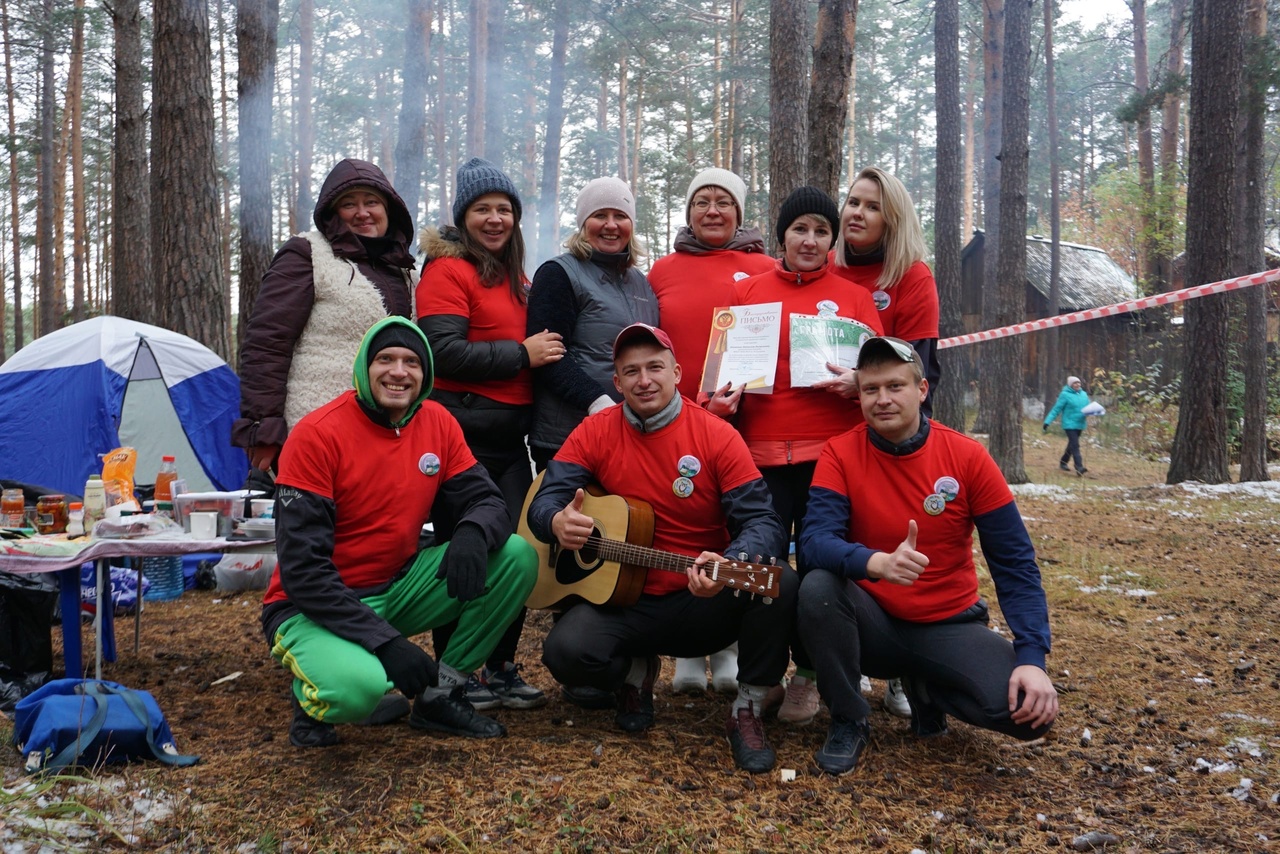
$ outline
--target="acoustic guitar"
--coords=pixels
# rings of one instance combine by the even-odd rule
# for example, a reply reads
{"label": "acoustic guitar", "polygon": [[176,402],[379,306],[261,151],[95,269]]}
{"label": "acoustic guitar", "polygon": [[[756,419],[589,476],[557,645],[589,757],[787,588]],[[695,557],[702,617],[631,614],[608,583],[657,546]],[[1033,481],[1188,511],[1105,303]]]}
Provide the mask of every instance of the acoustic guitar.
{"label": "acoustic guitar", "polygon": [[[544,477],[540,472],[529,491],[523,506],[517,533],[533,546],[539,557],[538,578],[526,604],[531,609],[560,609],[582,601],[600,605],[625,606],[637,602],[643,590],[649,568],[683,574],[695,561],[695,557],[651,548],[654,526],[653,508],[646,502],[605,493],[597,484],[590,484],[585,491],[583,512],[594,520],[594,528],[585,545],[577,551],[561,549],[556,543],[548,544],[536,539],[528,527],[527,510]],[[748,562],[744,559],[719,561],[703,565],[703,573],[714,580],[720,580],[735,591],[765,597],[768,602],[780,595],[780,573],[787,569],[778,565]]]}

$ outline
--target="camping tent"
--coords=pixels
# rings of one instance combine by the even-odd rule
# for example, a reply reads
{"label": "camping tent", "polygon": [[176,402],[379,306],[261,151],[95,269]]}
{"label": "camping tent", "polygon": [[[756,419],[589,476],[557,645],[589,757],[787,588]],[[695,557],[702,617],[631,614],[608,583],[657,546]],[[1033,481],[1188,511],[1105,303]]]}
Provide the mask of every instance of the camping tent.
{"label": "camping tent", "polygon": [[219,356],[193,339],[166,329],[111,316],[99,316],[59,330],[33,341],[0,366],[0,477],[80,494],[89,474],[102,471],[100,456],[121,445],[138,450],[136,482],[151,483],[165,453],[176,456],[179,473],[191,491],[236,489],[243,485],[248,465],[243,451],[230,445],[231,423],[238,417],[239,379]]}

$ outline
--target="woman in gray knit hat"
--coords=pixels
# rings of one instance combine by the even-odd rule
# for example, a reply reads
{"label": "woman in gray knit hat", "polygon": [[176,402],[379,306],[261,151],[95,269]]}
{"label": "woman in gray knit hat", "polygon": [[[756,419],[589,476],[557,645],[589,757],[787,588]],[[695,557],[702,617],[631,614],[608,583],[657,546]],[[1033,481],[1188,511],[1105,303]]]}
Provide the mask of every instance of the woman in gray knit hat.
{"label": "woman in gray knit hat", "polygon": [[[528,281],[524,271],[524,243],[521,230],[522,203],[513,181],[496,166],[482,158],[472,158],[458,168],[453,209],[454,226],[424,229],[420,242],[429,257],[415,295],[419,325],[431,344],[435,365],[435,399],[455,416],[474,455],[504,494],[513,534],[532,478],[530,461],[525,444],[533,410],[532,370],[562,360],[565,350],[559,334],[542,329],[526,333]],[[522,680],[515,658],[524,620],[523,610],[494,649],[484,670],[467,685],[467,698],[480,710],[498,707],[534,709],[547,703],[544,693]],[[451,626],[435,632],[435,649],[444,649]]]}

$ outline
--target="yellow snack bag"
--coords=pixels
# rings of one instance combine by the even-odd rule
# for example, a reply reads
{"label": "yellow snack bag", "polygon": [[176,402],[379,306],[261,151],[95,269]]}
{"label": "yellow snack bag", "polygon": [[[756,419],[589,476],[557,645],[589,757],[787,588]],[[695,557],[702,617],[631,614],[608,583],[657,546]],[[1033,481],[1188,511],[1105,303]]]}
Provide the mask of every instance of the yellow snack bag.
{"label": "yellow snack bag", "polygon": [[119,447],[103,456],[103,464],[102,479],[104,483],[108,506],[128,502],[137,502],[134,492],[134,478],[137,456],[136,450],[131,447]]}

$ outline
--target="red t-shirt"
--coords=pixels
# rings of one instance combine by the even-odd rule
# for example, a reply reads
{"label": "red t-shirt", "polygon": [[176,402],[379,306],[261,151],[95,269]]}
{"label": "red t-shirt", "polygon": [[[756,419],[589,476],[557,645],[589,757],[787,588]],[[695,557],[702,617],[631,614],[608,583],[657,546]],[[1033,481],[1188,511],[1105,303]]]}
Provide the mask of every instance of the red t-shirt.
{"label": "red t-shirt", "polygon": [[783,269],[781,262],[776,262],[773,271],[749,278],[734,285],[733,305],[782,302],[782,313],[778,362],[772,394],[743,394],[737,424],[748,444],[759,441],[825,440],[864,421],[859,403],[828,391],[790,386],[790,314],[818,315],[821,303],[839,316],[860,322],[883,335],[881,323],[870,295],[866,290],[832,273],[830,264],[815,273],[800,274],[801,282],[797,283],[797,274]]}
{"label": "red t-shirt", "polygon": [[[336,501],[333,561],[345,586],[362,589],[389,581],[418,550],[419,535],[443,482],[476,464],[456,420],[437,402],[426,400],[408,424],[396,431],[373,423],[360,408],[353,389],[303,418],[293,429],[280,454],[277,484],[299,488]],[[286,600],[276,569],[263,603]]]}
{"label": "red t-shirt", "polygon": [[658,299],[660,315],[659,325],[671,338],[683,374],[677,390],[688,398],[697,399],[711,331],[713,308],[731,305],[733,284],[737,281],[771,270],[775,260],[764,253],[750,253],[733,250],[720,250],[704,254],[674,252],[657,261],[648,274],[649,281]]}
{"label": "red t-shirt", "polygon": [[[652,433],[642,433],[626,421],[622,406],[611,407],[584,420],[570,435],[555,458],[590,470],[606,493],[649,502],[654,512],[653,549],[695,556],[705,550],[722,554],[731,539],[721,504],[721,495],[761,476],[743,442],[730,425],[685,399],[682,411],[673,423]],[[687,578],[682,574],[650,568],[643,592],[660,596],[687,587]],[[689,496],[681,499],[674,490],[675,481],[681,477],[680,462],[688,456],[697,461],[698,472],[689,476],[694,488]]]}
{"label": "red t-shirt", "polygon": [[[468,319],[467,342],[479,342],[511,340],[522,342],[526,337],[527,306],[513,295],[506,282],[490,287],[484,287],[472,262],[460,258],[440,257],[430,261],[426,266],[416,291],[416,307],[419,317],[430,315],[453,315]],[[516,405],[532,404],[532,372],[526,368],[512,378],[461,380],[436,375],[435,387],[449,391],[477,393],[500,402]]]}
{"label": "red t-shirt", "polygon": [[[978,583],[972,556],[973,519],[1012,502],[1014,498],[994,461],[979,443],[933,420],[925,446],[910,455],[896,456],[874,448],[865,423],[829,440],[819,459],[811,484],[849,497],[851,507],[848,540],[891,554],[906,537],[908,521],[914,519],[918,526],[917,550],[928,556],[930,563],[914,584],[906,586],[880,581],[857,581],[891,616],[919,623],[945,619],[973,605],[978,599]],[[936,495],[953,495],[937,516],[926,511],[926,499]]]}
{"label": "red t-shirt", "polygon": [[936,283],[930,268],[922,261],[915,262],[894,286],[886,290],[878,290],[877,282],[883,268],[883,263],[843,267],[834,265],[834,249],[829,256],[829,268],[833,273],[863,286],[872,297],[884,329],[884,334],[910,341],[939,338],[939,301]]}

